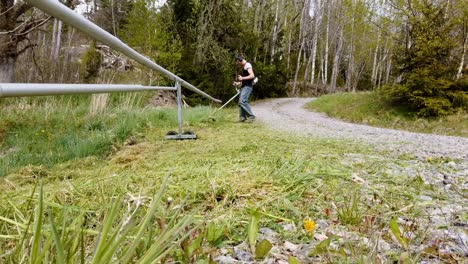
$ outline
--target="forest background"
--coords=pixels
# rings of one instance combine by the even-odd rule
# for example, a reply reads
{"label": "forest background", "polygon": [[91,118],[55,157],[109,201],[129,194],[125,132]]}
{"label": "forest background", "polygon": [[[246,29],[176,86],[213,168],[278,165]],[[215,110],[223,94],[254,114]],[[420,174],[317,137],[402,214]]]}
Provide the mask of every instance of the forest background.
{"label": "forest background", "polygon": [[[466,55],[468,35],[468,7],[466,1],[452,0],[418,0],[412,1],[386,0],[169,0],[164,3],[154,0],[68,0],[64,3],[76,10],[141,53],[215,97],[225,100],[234,94],[231,84],[237,73],[233,58],[238,53],[244,54],[261,80],[253,93],[256,98],[305,95],[313,96],[340,91],[353,92],[367,90],[380,90],[394,102],[421,116],[445,115],[468,108]],[[0,8],[0,82],[118,83],[167,84],[160,76],[122,58],[105,61],[105,54],[110,52],[89,38],[21,1],[2,0]],[[201,98],[187,90],[186,94],[189,104],[203,103]]]}

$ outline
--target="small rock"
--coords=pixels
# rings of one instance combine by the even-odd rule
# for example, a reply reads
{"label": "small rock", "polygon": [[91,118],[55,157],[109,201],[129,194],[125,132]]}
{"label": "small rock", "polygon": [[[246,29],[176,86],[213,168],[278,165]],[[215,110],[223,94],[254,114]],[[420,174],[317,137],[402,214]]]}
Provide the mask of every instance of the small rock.
{"label": "small rock", "polygon": [[378,251],[382,252],[386,252],[391,250],[391,245],[384,240],[380,239],[379,238],[378,245]]}
{"label": "small rock", "polygon": [[451,161],[447,163],[448,166],[455,167],[456,165],[456,163],[452,161]]}
{"label": "small rock", "polygon": [[288,241],[285,241],[284,244],[284,248],[292,252],[294,252],[298,250],[300,246],[292,243]]}
{"label": "small rock", "polygon": [[428,196],[424,195],[420,195],[418,198],[422,201],[432,201],[432,198]]}
{"label": "small rock", "polygon": [[279,260],[275,263],[280,264],[288,264],[288,261],[283,260]]}
{"label": "small rock", "polygon": [[227,255],[229,252],[229,250],[225,248],[221,248],[223,249],[219,249],[221,250],[219,251],[221,255]]}
{"label": "small rock", "polygon": [[314,239],[318,240],[319,241],[323,241],[327,239],[329,237],[323,234],[317,233],[315,234],[314,235]]}
{"label": "small rock", "polygon": [[259,229],[259,233],[258,240],[260,241],[264,239],[265,239],[271,242],[271,243],[275,243],[278,239],[278,235],[276,232],[269,228],[261,228]]}
{"label": "small rock", "polygon": [[245,262],[252,261],[253,259],[253,257],[251,253],[247,251],[241,250],[236,251],[235,249],[234,253],[234,257],[238,260]]}
{"label": "small rock", "polygon": [[316,229],[324,230],[329,226],[328,221],[323,219],[320,219],[316,221]]}
{"label": "small rock", "polygon": [[260,228],[259,231],[261,234],[265,234],[263,235],[274,237],[272,236],[277,236],[277,233],[273,231],[273,230],[269,228],[263,227],[264,228]]}
{"label": "small rock", "polygon": [[275,245],[273,245],[272,249],[271,247],[270,253],[275,254],[279,254],[281,251],[279,246]]}
{"label": "small rock", "polygon": [[444,179],[443,182],[444,186],[445,185],[451,184],[451,181],[446,179]]}
{"label": "small rock", "polygon": [[283,226],[283,230],[286,231],[295,231],[296,229],[295,225],[291,223],[287,223],[289,224],[284,224]]}
{"label": "small rock", "polygon": [[230,256],[219,256],[214,259],[217,263],[222,264],[233,264],[238,262],[233,258]]}
{"label": "small rock", "polygon": [[353,182],[361,184],[367,184],[367,183],[364,179],[360,177],[355,173],[354,174],[353,172],[352,177]]}

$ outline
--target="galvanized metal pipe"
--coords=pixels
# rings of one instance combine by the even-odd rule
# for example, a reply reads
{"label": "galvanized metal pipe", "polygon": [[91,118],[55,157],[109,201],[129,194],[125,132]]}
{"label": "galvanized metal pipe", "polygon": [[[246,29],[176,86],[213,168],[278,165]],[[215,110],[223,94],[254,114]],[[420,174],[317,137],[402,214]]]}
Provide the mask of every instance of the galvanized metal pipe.
{"label": "galvanized metal pipe", "polygon": [[177,99],[178,117],[178,134],[181,135],[182,135],[182,98],[181,86],[179,82],[176,82],[176,86],[175,87],[177,90]]}
{"label": "galvanized metal pipe", "polygon": [[159,65],[135,51],[116,37],[107,32],[67,7],[56,0],[26,0],[26,1],[45,12],[82,31],[91,37],[119,51],[138,62],[161,73],[175,82],[180,82],[181,85],[213,101],[220,103],[221,101],[212,97]]}
{"label": "galvanized metal pipe", "polygon": [[61,95],[72,94],[95,93],[101,93],[137,91],[156,90],[176,91],[175,87],[144,86],[140,85],[109,84],[59,84],[15,83],[0,83],[0,98],[5,97],[34,96]]}

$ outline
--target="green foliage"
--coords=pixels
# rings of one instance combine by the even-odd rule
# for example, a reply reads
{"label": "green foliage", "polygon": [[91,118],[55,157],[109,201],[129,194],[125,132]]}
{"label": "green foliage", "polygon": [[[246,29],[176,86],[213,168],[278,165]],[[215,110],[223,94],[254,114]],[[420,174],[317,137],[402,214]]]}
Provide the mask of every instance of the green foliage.
{"label": "green foliage", "polygon": [[359,194],[357,189],[355,190],[354,190],[352,194],[345,197],[343,202],[340,206],[339,204],[337,211],[338,215],[338,220],[345,225],[357,225],[362,221],[363,215],[360,208],[359,201]]}
{"label": "green foliage", "polygon": [[453,49],[454,45],[449,33],[453,30],[453,25],[447,16],[445,4],[433,4],[421,1],[417,1],[414,11],[408,18],[408,22],[410,30],[407,33],[411,44],[402,48],[398,55],[397,60],[401,66],[400,70],[403,75],[403,81],[399,84],[389,88],[390,94],[395,97],[397,101],[407,105],[420,116],[438,116],[447,115],[455,111],[457,107],[450,99],[448,91],[452,85],[456,67],[456,62],[451,58],[450,53]]}
{"label": "green foliage", "polygon": [[447,97],[448,97],[453,107],[458,108],[466,112],[468,112],[468,70],[463,77],[453,83],[449,88],[447,93]]}
{"label": "green foliage", "polygon": [[100,69],[102,58],[102,54],[97,51],[96,48],[96,41],[92,41],[89,48],[88,49],[82,56],[81,70],[83,77],[84,82],[87,83],[93,83],[97,77]]}
{"label": "green foliage", "polygon": [[405,248],[409,247],[408,246],[408,244],[407,239],[402,236],[400,229],[397,222],[395,218],[392,217],[390,221],[390,229],[392,233],[399,243]]}
{"label": "green foliage", "polygon": [[[33,242],[31,247],[18,247],[1,256],[3,263],[16,263],[20,261],[30,261],[30,263],[79,263],[83,263],[85,256],[89,263],[110,263],[117,258],[122,264],[137,261],[137,263],[155,263],[174,251],[176,245],[191,235],[196,229],[198,225],[195,220],[193,214],[189,212],[183,215],[182,206],[171,210],[162,205],[161,199],[166,186],[166,182],[162,183],[160,189],[146,206],[141,206],[140,201],[134,204],[127,200],[126,207],[122,206],[124,200],[120,195],[116,198],[107,198],[97,212],[93,212],[97,217],[104,219],[94,228],[86,228],[89,221],[86,216],[88,209],[55,204],[53,199],[46,199],[45,192],[41,181],[37,199],[34,199],[35,207],[33,211],[27,206],[15,208],[15,212],[8,212],[0,217],[0,225],[7,224],[16,227],[9,230],[10,234],[21,240],[19,244]],[[95,244],[84,246],[85,242]],[[48,216],[47,220],[44,216]]]}
{"label": "green foliage", "polygon": [[94,2],[95,10],[89,15],[92,21],[107,31],[112,34],[118,34],[119,32],[128,21],[128,13],[132,8],[134,0],[100,0]]}
{"label": "green foliage", "polygon": [[268,240],[264,239],[257,244],[255,251],[255,258],[258,259],[263,259],[268,253],[271,250],[272,246],[272,245]]}
{"label": "green foliage", "polygon": [[[32,104],[39,104],[34,111],[22,110],[16,106],[2,106],[3,115],[0,119],[0,152],[2,156],[0,160],[0,176],[10,173],[25,165],[43,165],[47,167],[69,160],[91,156],[106,156],[126,141],[130,136],[136,136],[154,122],[161,126],[176,126],[176,111],[172,109],[158,110],[147,109],[143,111],[135,109],[125,109],[113,108],[108,110],[113,114],[94,117],[87,115],[88,104],[87,100],[72,103],[68,100],[70,96],[56,99],[52,98],[30,99]],[[117,99],[114,104],[120,105]],[[36,139],[31,141],[26,139]]]}
{"label": "green foliage", "polygon": [[[373,92],[349,93],[342,93],[322,96],[308,104],[308,108],[317,111],[323,112],[330,116],[342,119],[350,122],[361,123],[374,126],[406,130],[415,132],[432,133],[459,136],[468,136],[468,112],[461,110],[453,114],[447,116],[436,118],[419,118],[404,104],[393,101],[391,96],[381,91]],[[465,96],[467,95],[459,92],[458,96]],[[459,99],[459,102],[463,101]]]}
{"label": "green foliage", "polygon": [[172,10],[167,7],[158,11],[154,6],[153,1],[145,0],[137,0],[134,4],[132,9],[128,16],[128,22],[121,32],[122,39],[131,46],[141,50],[145,54],[151,58],[160,65],[177,74],[178,72],[178,67],[182,54],[182,42],[177,33],[173,29],[174,27]]}
{"label": "green foliage", "polygon": [[[171,0],[166,8],[172,10],[173,21],[171,34],[176,34],[184,40],[181,60],[179,66],[181,77],[189,81],[207,93],[223,100],[229,99],[236,92],[231,85],[239,71],[234,64],[234,56],[238,53],[244,53],[248,61],[253,65],[255,74],[260,77],[260,83],[255,87],[253,95],[258,98],[284,96],[286,92],[287,73],[278,59],[273,63],[265,63],[269,52],[269,47],[262,44],[269,41],[271,33],[268,29],[272,27],[273,17],[266,18],[262,30],[252,30],[252,24],[245,22],[254,18],[253,8],[247,8],[240,0],[232,1],[206,2],[193,0],[189,1],[183,1]],[[189,91],[184,95],[188,96],[188,104],[201,104],[205,99]],[[269,2],[266,8],[273,8]],[[265,16],[273,16],[268,11]],[[276,59],[282,54],[278,53]]]}
{"label": "green foliage", "polygon": [[257,238],[259,230],[260,213],[256,210],[252,209],[250,211],[250,220],[248,226],[248,240],[252,253],[255,253],[256,251]]}
{"label": "green foliage", "polygon": [[258,98],[270,98],[286,96],[287,88],[285,84],[287,81],[286,71],[281,65],[279,66],[272,64],[265,64],[261,62],[258,62],[253,64],[255,75],[259,77],[259,81],[257,85],[254,86],[254,95]]}

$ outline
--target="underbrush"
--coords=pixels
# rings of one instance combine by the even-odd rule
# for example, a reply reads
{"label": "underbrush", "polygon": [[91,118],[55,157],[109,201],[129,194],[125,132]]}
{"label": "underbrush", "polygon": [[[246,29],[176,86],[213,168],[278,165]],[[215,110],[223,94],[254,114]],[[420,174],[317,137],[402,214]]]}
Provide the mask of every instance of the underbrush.
{"label": "underbrush", "polygon": [[452,115],[436,118],[420,118],[410,114],[409,110],[394,104],[389,104],[385,97],[377,92],[364,92],[360,93],[342,93],[322,96],[308,104],[308,108],[315,111],[323,112],[332,117],[355,123],[360,123],[373,126],[397,129],[405,130],[413,132],[430,133],[445,135],[468,137],[468,113],[462,111]]}

